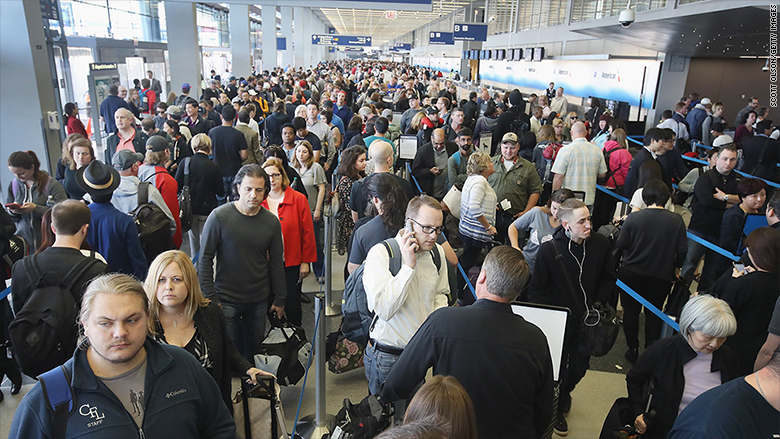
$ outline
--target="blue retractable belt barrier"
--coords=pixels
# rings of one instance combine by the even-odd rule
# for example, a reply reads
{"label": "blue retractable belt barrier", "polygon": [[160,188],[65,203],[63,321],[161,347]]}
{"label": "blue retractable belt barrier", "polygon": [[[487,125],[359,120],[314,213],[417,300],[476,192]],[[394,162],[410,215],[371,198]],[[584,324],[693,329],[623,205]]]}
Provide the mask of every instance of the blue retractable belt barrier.
{"label": "blue retractable belt barrier", "polygon": [[0,293],[0,300],[1,300],[8,296],[11,292],[11,287],[9,286],[1,292]]}
{"label": "blue retractable belt barrier", "polygon": [[636,138],[643,139],[643,136],[627,136],[627,140],[628,140],[641,146],[644,146],[642,141],[636,139]]}
{"label": "blue retractable belt barrier", "polygon": [[[314,341],[316,340],[320,317],[324,312],[325,307],[320,307],[319,312],[316,317],[315,322],[314,329],[311,340],[312,340],[312,350],[309,354],[301,388],[301,392],[296,412],[295,419],[290,437],[291,438],[296,438],[296,430],[300,414],[301,407],[309,371],[313,356],[316,354],[318,357],[318,361],[325,360],[319,358],[320,352],[316,352],[314,349],[315,345]],[[322,284],[320,284],[320,293],[322,293]],[[284,422],[284,420],[280,420],[280,422]]]}
{"label": "blue retractable belt barrier", "polygon": [[[467,274],[459,262],[458,262],[457,266],[466,283],[475,299],[476,300],[477,298],[474,286],[473,286],[468,277]],[[415,184],[419,192],[423,194],[423,192],[417,180],[411,173],[410,167],[408,163],[406,163],[407,172],[408,172]],[[444,237],[446,241],[447,238],[442,231]]]}
{"label": "blue retractable belt barrier", "polygon": [[[763,181],[768,185],[775,188],[780,188],[780,184],[776,183],[772,181],[761,178],[735,169],[734,171],[743,176],[750,178],[754,178],[759,179]],[[682,159],[698,163],[704,165],[710,165],[707,161],[682,155]]]}
{"label": "blue retractable belt barrier", "polygon": [[197,266],[197,262],[199,258],[199,254],[201,253],[197,253],[192,259],[192,263]]}
{"label": "blue retractable belt barrier", "polygon": [[616,285],[622,289],[643,305],[645,309],[650,311],[657,316],[664,322],[670,326],[676,331],[679,332],[679,324],[673,320],[671,318],[629,287],[622,281],[618,279]]}
{"label": "blue retractable belt barrier", "polygon": [[629,205],[630,201],[629,199],[614,192],[601,185],[597,185],[597,189]]}

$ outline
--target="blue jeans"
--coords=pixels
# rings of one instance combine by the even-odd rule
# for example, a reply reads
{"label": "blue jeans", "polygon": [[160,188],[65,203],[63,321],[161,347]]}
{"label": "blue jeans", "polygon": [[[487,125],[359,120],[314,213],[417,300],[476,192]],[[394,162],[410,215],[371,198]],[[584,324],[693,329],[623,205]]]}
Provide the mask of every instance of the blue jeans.
{"label": "blue jeans", "polygon": [[226,320],[227,329],[237,348],[240,353],[254,364],[253,356],[257,352],[262,341],[265,335],[266,314],[268,309],[268,304],[267,299],[257,302],[241,303],[221,301],[222,310]]}
{"label": "blue jeans", "polygon": [[223,184],[225,195],[221,197],[217,195],[218,204],[221,205],[226,204],[230,200],[232,196],[232,192],[234,176],[223,176]]}
{"label": "blue jeans", "polygon": [[369,390],[372,395],[379,395],[381,386],[385,381],[392,367],[398,359],[399,356],[378,351],[374,346],[367,346],[364,352],[364,357],[365,373],[368,380]]}

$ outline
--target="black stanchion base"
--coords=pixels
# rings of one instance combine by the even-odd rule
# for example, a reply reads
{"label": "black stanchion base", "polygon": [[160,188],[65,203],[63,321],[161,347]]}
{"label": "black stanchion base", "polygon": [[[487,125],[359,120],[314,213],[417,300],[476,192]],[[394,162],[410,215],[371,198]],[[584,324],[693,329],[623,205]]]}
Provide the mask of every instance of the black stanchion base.
{"label": "black stanchion base", "polygon": [[326,414],[323,421],[325,425],[317,426],[316,423],[316,415],[312,414],[304,417],[299,420],[296,426],[296,436],[299,436],[304,439],[321,439],[323,435],[330,433],[329,428],[335,416]]}

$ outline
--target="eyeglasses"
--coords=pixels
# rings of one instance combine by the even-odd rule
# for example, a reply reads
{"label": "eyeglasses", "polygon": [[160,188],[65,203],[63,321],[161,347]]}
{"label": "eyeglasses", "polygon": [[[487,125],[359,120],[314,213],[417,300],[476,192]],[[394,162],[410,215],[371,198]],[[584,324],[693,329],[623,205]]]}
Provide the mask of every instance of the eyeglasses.
{"label": "eyeglasses", "polygon": [[429,234],[433,234],[435,233],[437,235],[443,232],[444,228],[443,226],[438,227],[426,226],[425,226],[421,224],[417,221],[411,218],[410,219],[410,220],[419,226],[423,232],[424,233]]}
{"label": "eyeglasses", "polygon": [[272,173],[274,174],[269,174],[269,177],[272,178],[280,178],[282,174],[280,173]]}

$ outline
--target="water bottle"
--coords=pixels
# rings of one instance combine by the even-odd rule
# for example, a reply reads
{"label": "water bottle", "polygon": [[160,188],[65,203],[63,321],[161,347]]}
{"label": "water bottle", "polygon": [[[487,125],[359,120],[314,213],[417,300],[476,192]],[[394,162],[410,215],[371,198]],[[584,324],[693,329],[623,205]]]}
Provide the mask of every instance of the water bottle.
{"label": "water bottle", "polygon": [[49,207],[53,207],[55,203],[55,202],[52,195],[49,195],[47,199],[46,205]]}

